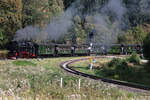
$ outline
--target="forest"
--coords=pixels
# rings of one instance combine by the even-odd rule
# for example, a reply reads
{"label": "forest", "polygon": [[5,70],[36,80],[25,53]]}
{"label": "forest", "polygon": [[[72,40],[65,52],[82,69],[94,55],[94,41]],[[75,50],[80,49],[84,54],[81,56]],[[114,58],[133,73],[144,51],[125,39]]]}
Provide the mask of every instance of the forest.
{"label": "forest", "polygon": [[20,41],[24,40],[28,40],[33,41],[38,43],[43,42],[47,42],[66,43],[66,41],[70,41],[70,43],[79,44],[87,43],[89,40],[89,34],[93,32],[93,42],[105,44],[113,43],[130,44],[143,44],[144,39],[150,31],[150,1],[146,0],[27,0],[1,0],[0,3],[0,48],[2,49],[6,48],[6,46],[10,41],[15,40]]}

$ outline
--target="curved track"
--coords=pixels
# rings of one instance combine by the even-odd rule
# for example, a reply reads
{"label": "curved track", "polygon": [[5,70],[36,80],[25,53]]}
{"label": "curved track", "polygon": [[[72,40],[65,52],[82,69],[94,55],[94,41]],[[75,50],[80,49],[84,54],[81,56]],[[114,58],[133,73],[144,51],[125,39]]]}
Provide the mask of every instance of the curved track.
{"label": "curved track", "polygon": [[[150,87],[149,87],[142,85],[131,83],[126,82],[117,80],[109,79],[101,77],[99,77],[91,75],[77,71],[69,67],[69,64],[77,62],[83,60],[88,60],[88,58],[80,58],[82,59],[71,60],[63,62],[60,64],[61,68],[62,68],[66,71],[73,74],[78,75],[92,79],[99,80],[100,80],[106,83],[116,84],[119,88],[122,88],[130,91],[137,92],[146,92],[150,90]],[[100,56],[95,58],[104,58],[109,57],[110,59],[110,57],[114,58],[116,58],[114,57],[119,58],[115,56]],[[123,56],[118,56],[121,57]]]}

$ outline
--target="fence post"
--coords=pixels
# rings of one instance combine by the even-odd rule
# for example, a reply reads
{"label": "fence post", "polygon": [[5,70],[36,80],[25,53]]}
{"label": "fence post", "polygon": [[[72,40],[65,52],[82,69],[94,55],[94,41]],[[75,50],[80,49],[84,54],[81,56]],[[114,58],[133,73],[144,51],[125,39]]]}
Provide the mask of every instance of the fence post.
{"label": "fence post", "polygon": [[63,85],[63,78],[61,76],[60,85],[61,89]]}
{"label": "fence post", "polygon": [[90,65],[90,69],[91,71],[93,67],[93,63],[91,63]]}
{"label": "fence post", "polygon": [[78,88],[80,92],[81,81],[80,77],[78,83],[79,81],[78,86]]}

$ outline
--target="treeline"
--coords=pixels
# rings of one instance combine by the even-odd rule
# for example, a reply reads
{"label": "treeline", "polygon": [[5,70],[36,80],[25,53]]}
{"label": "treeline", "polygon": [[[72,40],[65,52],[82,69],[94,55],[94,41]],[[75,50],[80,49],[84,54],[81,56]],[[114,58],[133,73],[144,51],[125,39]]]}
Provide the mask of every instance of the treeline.
{"label": "treeline", "polygon": [[5,47],[6,44],[13,39],[14,36],[16,31],[19,29],[23,28],[29,25],[37,25],[42,27],[45,24],[52,18],[56,16],[58,16],[56,15],[64,10],[64,5],[63,0],[1,0],[0,3],[0,46],[1,48]]}
{"label": "treeline", "polygon": [[[1,0],[0,3],[0,48],[4,48],[7,43],[13,39],[16,31],[29,25],[32,25],[40,27],[44,27],[44,25],[50,22],[50,21],[61,13],[62,13],[75,2],[78,2],[76,6],[78,6],[82,5],[82,6],[78,8],[78,13],[76,13],[72,19],[72,25],[68,31],[67,35],[62,36],[57,42],[65,43],[67,39],[68,40],[69,40],[73,43],[78,43],[76,44],[84,43],[88,41],[88,37],[90,33],[95,31],[95,24],[91,22],[91,16],[96,14],[97,11],[102,11],[101,9],[110,1],[108,0]],[[126,11],[124,15],[124,27],[119,30],[119,37],[114,42],[130,44],[137,43],[142,44],[145,37],[148,32],[150,32],[150,15],[148,11],[150,7],[149,3],[148,5],[148,0],[123,0],[123,5],[126,9]],[[113,26],[116,24],[112,24],[115,16],[114,13],[107,12],[107,22],[111,23],[109,24]],[[104,30],[106,31],[104,32],[110,32],[109,28]],[[104,12],[100,12],[101,14]],[[98,34],[99,30],[97,33]]]}

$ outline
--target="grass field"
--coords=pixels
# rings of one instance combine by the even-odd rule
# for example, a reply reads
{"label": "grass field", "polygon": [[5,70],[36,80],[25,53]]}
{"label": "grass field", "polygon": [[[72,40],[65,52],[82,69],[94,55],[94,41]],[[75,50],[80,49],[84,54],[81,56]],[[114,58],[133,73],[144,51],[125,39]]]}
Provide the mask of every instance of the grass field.
{"label": "grass field", "polygon": [[89,61],[87,60],[88,61],[83,61],[77,62],[73,64],[69,65],[74,69],[88,74],[93,75],[100,77],[104,77],[106,78],[119,80],[124,81],[131,82],[137,84],[145,85],[150,87],[150,81],[149,76],[150,78],[150,72],[146,69],[148,68],[146,64],[138,64],[130,63],[125,59],[113,59],[113,61],[110,60],[112,59],[106,58],[101,58],[97,59],[95,64],[94,65],[92,70],[90,70],[89,65]]}
{"label": "grass field", "polygon": [[90,70],[90,64],[89,60],[84,60],[77,62],[74,63],[69,65],[71,68],[72,66],[72,68],[85,73],[92,75],[98,76],[100,76],[95,74],[97,70],[98,69],[102,67],[103,65],[112,60],[112,58],[98,58],[97,60],[96,58],[94,65],[94,69],[92,70]]}
{"label": "grass field", "polygon": [[[32,97],[34,100],[37,96],[42,98],[42,100],[46,100],[43,98],[48,98],[48,100],[141,100],[146,99],[146,100],[150,99],[150,97],[142,93],[136,94],[138,93],[129,92],[122,90],[119,89],[114,86],[110,86],[103,83],[103,82],[92,80],[78,76],[72,75],[63,71],[59,66],[60,62],[61,62],[72,59],[77,59],[80,57],[72,57],[68,58],[62,57],[64,58],[57,58],[37,59],[29,59],[9,60],[0,60],[0,97],[3,96],[7,96],[28,97]],[[79,91],[78,87],[78,81],[79,77],[81,80],[81,86]],[[63,79],[63,85],[61,89],[60,85],[60,80],[61,76]],[[101,59],[105,62],[109,61],[110,59],[104,60],[106,59]]]}

